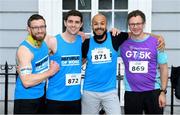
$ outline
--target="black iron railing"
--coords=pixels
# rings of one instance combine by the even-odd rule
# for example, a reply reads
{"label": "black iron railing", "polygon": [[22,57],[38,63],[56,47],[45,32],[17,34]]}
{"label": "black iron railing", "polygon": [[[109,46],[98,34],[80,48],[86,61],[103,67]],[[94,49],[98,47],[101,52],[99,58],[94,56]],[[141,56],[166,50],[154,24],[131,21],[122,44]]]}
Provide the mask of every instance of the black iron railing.
{"label": "black iron railing", "polygon": [[8,114],[8,86],[9,78],[8,80],[9,75],[13,75],[17,77],[17,75],[18,75],[16,71],[14,73],[9,73],[9,71],[15,69],[16,70],[16,66],[14,65],[8,65],[7,61],[5,64],[6,65],[0,65],[0,70],[5,72],[1,72],[0,75],[5,77],[5,88],[4,92],[5,90],[4,101],[4,114]]}
{"label": "black iron railing", "polygon": [[[0,76],[5,77],[5,79],[4,84],[5,82],[4,89],[5,89],[4,92],[4,101],[3,99],[4,103],[4,114],[8,114],[8,96],[9,98],[8,93],[8,88],[9,80],[9,76],[13,76],[17,78],[18,74],[16,70],[16,66],[14,65],[9,65],[6,61],[5,65],[0,65]],[[178,106],[179,107],[180,105],[174,105],[173,102],[174,98],[173,100],[174,94],[174,90],[171,86],[173,85],[171,84],[172,85],[168,87],[171,87],[171,100],[170,109],[170,113],[173,114],[173,108],[174,106]],[[120,100],[120,94],[121,86],[120,88],[121,84],[120,85],[121,81],[122,79],[123,81],[123,77],[124,76],[120,75],[120,71],[118,71],[117,79],[118,81],[118,95]],[[82,68],[82,72],[83,71],[86,69]],[[120,65],[118,65],[118,68],[120,68]],[[81,77],[84,77],[84,73],[83,76]]]}

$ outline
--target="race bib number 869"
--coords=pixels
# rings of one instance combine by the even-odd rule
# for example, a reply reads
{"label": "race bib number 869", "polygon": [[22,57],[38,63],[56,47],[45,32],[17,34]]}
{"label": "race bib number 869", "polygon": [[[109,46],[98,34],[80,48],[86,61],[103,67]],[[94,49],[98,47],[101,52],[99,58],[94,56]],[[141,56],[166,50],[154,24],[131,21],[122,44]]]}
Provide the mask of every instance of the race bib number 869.
{"label": "race bib number 869", "polygon": [[148,61],[130,61],[129,64],[129,71],[132,73],[148,73]]}

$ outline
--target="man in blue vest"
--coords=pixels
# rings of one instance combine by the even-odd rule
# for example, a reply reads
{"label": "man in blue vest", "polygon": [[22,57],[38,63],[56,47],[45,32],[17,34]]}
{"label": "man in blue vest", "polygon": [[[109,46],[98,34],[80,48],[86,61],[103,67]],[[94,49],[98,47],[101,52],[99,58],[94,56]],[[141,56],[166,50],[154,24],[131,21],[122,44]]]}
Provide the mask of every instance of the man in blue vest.
{"label": "man in blue vest", "polygon": [[29,18],[27,23],[28,27],[27,26],[28,31],[28,35],[26,39],[20,45],[17,50],[17,63],[19,67],[19,77],[17,78],[15,90],[14,110],[14,114],[41,114],[40,109],[42,109],[42,105],[44,104],[43,98],[44,94],[45,84],[46,79],[50,77],[56,73],[59,69],[59,65],[54,61],[49,62],[49,57],[48,52],[49,54],[48,48],[45,42],[44,43],[44,39],[46,35],[46,24],[45,20],[41,15],[35,14]]}
{"label": "man in blue vest", "polygon": [[82,15],[79,11],[75,10],[71,10],[69,11],[68,11],[64,19],[64,24],[66,28],[64,32],[62,34],[58,34],[54,37],[50,37],[46,39],[48,46],[51,51],[51,55],[50,59],[57,61],[60,66],[60,71],[48,80],[47,99],[47,113],[50,114],[81,114],[81,75],[82,57],[81,48],[83,40],[81,36],[77,35],[80,30],[83,24],[83,19]]}
{"label": "man in blue vest", "polygon": [[92,27],[94,35],[94,36],[84,41],[82,50],[83,52],[83,58],[86,58],[87,62],[86,70],[85,73],[83,89],[82,102],[82,114],[98,114],[101,108],[105,109],[106,114],[119,114],[121,113],[120,109],[120,105],[116,89],[116,66],[117,62],[118,50],[119,46],[128,38],[128,33],[121,32],[121,33],[117,35],[119,36],[113,37],[111,32],[107,32],[107,21],[105,16],[101,14],[98,14],[93,17],[92,22]]}

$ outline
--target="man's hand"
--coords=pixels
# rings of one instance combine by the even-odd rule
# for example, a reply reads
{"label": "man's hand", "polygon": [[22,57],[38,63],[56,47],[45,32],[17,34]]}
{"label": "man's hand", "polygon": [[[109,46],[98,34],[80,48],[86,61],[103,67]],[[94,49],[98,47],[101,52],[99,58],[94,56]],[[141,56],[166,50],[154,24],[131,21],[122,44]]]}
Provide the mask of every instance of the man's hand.
{"label": "man's hand", "polygon": [[158,39],[158,49],[162,51],[165,49],[165,43],[164,39],[161,35],[157,35],[150,33],[146,33],[144,34],[149,34],[157,39]]}
{"label": "man's hand", "polygon": [[165,43],[164,39],[161,35],[157,37],[159,45],[158,43],[158,49],[163,51],[165,48]]}
{"label": "man's hand", "polygon": [[88,38],[90,37],[84,33],[85,32],[79,31],[77,34],[81,36],[83,41]]}
{"label": "man's hand", "polygon": [[166,106],[166,94],[165,96],[164,92],[161,92],[159,96],[159,107],[162,108]]}
{"label": "man's hand", "polygon": [[112,28],[111,31],[113,36],[115,36],[121,33],[121,31],[120,30],[116,28]]}
{"label": "man's hand", "polygon": [[50,67],[48,71],[49,71],[51,76],[52,76],[57,72],[58,72],[60,68],[58,63],[54,61],[51,61],[50,63]]}

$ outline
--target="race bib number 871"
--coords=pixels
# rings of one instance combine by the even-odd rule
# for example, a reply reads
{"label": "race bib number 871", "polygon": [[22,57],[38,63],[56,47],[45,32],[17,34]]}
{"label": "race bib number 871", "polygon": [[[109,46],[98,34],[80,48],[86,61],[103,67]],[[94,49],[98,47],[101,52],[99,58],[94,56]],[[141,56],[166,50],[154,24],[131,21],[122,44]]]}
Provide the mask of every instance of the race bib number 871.
{"label": "race bib number 871", "polygon": [[129,64],[129,71],[132,73],[148,73],[148,61],[130,61]]}
{"label": "race bib number 871", "polygon": [[99,48],[92,50],[92,62],[102,62],[111,61],[111,53],[109,49],[105,48]]}

